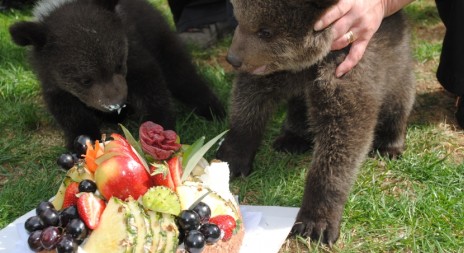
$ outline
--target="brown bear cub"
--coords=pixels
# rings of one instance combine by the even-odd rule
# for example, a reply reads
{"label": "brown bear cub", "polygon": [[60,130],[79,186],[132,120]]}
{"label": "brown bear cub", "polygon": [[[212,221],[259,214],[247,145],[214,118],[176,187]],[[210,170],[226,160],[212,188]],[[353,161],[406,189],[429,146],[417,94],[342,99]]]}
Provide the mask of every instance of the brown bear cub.
{"label": "brown bear cub", "polygon": [[68,148],[72,148],[73,140],[80,135],[87,135],[95,140],[101,138],[100,129],[102,121],[121,121],[120,110],[127,105],[128,111],[134,113],[140,120],[150,120],[162,125],[167,129],[175,129],[175,119],[171,96],[183,102],[198,114],[208,119],[225,117],[225,109],[216,96],[197,73],[188,53],[162,16],[151,4],[144,0],[41,0],[34,9],[35,21],[19,22],[9,27],[13,41],[20,46],[32,46],[31,62],[42,86],[43,97],[49,110],[64,131]]}
{"label": "brown bear cub", "polygon": [[358,169],[371,149],[392,157],[400,155],[404,148],[407,120],[414,102],[415,90],[412,59],[409,44],[409,33],[404,15],[400,12],[385,19],[377,33],[372,40],[361,62],[350,72],[340,78],[335,78],[335,68],[346,56],[349,48],[331,52],[331,28],[318,32],[313,31],[314,22],[337,0],[232,0],[238,25],[226,59],[239,71],[234,83],[230,115],[230,129],[216,156],[228,162],[234,176],[248,175],[268,121],[278,104],[284,100],[288,102],[288,112],[281,134],[274,143],[275,149],[290,152],[303,152],[313,147],[312,165],[308,173],[301,208],[292,232],[331,244],[338,239],[343,209]]}

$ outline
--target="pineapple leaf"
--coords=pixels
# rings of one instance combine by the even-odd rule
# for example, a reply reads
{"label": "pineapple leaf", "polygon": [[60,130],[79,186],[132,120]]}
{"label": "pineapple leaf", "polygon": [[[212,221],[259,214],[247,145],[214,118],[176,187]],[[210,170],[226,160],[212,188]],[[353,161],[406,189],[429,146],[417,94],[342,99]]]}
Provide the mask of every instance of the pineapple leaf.
{"label": "pineapple leaf", "polygon": [[192,145],[188,146],[184,152],[183,151],[182,164],[182,168],[185,168],[188,162],[192,156],[194,154],[203,146],[205,138],[203,135],[202,137],[195,141]]}
{"label": "pineapple leaf", "polygon": [[205,193],[199,198],[187,209],[192,210],[193,210],[193,208],[199,204],[205,197],[211,193],[211,191],[209,190]]}
{"label": "pineapple leaf", "polygon": [[188,176],[189,176],[196,165],[211,147],[223,136],[229,131],[227,130],[226,130],[215,137],[209,141],[195,152],[191,156],[183,172],[183,174],[181,180],[182,182],[186,180]]}
{"label": "pineapple leaf", "polygon": [[96,160],[95,158],[95,162],[98,166],[99,165],[105,161],[111,159],[112,157],[124,155],[123,153],[119,152],[107,152],[109,153],[105,153],[97,158]]}
{"label": "pineapple leaf", "polygon": [[139,154],[139,155],[143,155],[143,151],[138,141],[136,141],[132,134],[129,132],[127,128],[126,128],[121,124],[119,124],[124,133],[124,135],[126,139],[129,143]]}
{"label": "pineapple leaf", "polygon": [[138,141],[136,141],[132,134],[129,132],[127,128],[126,128],[121,124],[119,124],[119,125],[123,131],[126,139],[128,142],[132,147],[135,154],[136,154],[140,161],[147,171],[148,172],[150,171],[147,163],[145,159],[144,158],[144,153],[140,144]]}

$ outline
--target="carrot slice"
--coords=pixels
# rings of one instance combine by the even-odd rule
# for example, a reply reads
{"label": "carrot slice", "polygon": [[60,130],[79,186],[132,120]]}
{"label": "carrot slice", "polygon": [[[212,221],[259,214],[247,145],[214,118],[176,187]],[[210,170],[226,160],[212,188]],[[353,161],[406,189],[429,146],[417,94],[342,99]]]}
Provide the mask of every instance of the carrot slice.
{"label": "carrot slice", "polygon": [[86,166],[89,171],[93,173],[95,172],[98,166],[95,162],[96,159],[104,153],[100,146],[98,139],[95,143],[95,147],[94,148],[90,142],[87,143],[87,150],[85,156],[85,160]]}

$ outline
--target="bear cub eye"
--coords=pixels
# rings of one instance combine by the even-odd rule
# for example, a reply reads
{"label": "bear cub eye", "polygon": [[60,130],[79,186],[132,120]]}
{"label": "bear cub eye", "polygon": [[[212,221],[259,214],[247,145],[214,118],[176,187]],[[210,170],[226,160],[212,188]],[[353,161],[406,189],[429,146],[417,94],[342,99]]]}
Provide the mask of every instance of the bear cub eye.
{"label": "bear cub eye", "polygon": [[122,64],[118,64],[115,68],[115,72],[118,73],[122,73],[123,71],[123,65]]}
{"label": "bear cub eye", "polygon": [[273,37],[273,31],[271,29],[267,28],[262,28],[257,32],[257,36],[261,39],[269,39]]}
{"label": "bear cub eye", "polygon": [[88,87],[92,85],[93,80],[90,78],[82,78],[84,79],[80,79],[79,81],[82,86]]}

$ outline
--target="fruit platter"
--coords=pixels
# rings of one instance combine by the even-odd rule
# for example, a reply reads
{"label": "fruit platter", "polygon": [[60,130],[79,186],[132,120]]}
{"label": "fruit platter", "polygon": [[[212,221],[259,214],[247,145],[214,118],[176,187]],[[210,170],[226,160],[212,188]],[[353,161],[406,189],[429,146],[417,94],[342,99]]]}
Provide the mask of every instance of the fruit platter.
{"label": "fruit platter", "polygon": [[[254,252],[258,249],[268,252],[277,252],[287,235],[296,215],[298,208],[241,206],[229,189],[229,171],[228,164],[217,160],[206,161],[204,155],[226,132],[222,133],[206,143],[204,136],[190,145],[180,144],[180,139],[176,133],[152,122],[144,122],[139,129],[139,140],[135,140],[129,131],[121,125],[124,135],[114,133],[108,136],[103,135],[101,140],[92,140],[85,136],[79,136],[75,142],[76,153],[60,155],[56,163],[67,172],[56,194],[50,200],[38,203],[35,209],[21,217],[0,232],[0,252],[5,249],[9,252],[149,252],[153,253],[207,252]],[[265,245],[258,243],[264,238],[275,238],[270,243],[267,239]]]}
{"label": "fruit platter", "polygon": [[53,199],[38,203],[34,214],[23,223],[28,235],[27,244],[32,252],[76,252],[80,251],[89,253],[110,252],[166,252],[239,252],[244,234],[241,215],[238,204],[229,189],[229,172],[227,163],[219,161],[207,162],[203,157],[206,152],[224,133],[219,135],[205,144],[203,137],[191,145],[182,145],[176,133],[152,122],[145,122],[140,126],[138,141],[121,125],[125,136],[114,133],[107,137],[103,135],[101,140],[91,140],[85,136],[79,136],[75,143],[77,154],[62,154],[57,162],[67,173]]}

